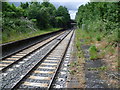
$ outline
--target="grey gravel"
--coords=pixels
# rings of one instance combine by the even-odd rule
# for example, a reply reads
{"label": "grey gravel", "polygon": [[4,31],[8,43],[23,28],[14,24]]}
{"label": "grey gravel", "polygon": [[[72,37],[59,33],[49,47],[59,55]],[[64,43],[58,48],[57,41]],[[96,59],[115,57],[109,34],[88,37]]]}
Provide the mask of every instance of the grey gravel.
{"label": "grey gravel", "polygon": [[[72,45],[74,37],[74,34],[73,36],[69,46],[64,59],[62,63],[61,67],[58,73],[57,77],[54,82],[52,87],[55,88],[59,89],[60,88],[66,88],[67,87],[66,84],[67,79],[69,71],[68,73],[68,64],[70,63],[70,59],[72,50],[70,49],[72,49]],[[62,69],[67,68],[67,70],[64,70]],[[65,74],[63,74],[64,71]],[[61,73],[62,71],[62,75]]]}
{"label": "grey gravel", "polygon": [[13,67],[14,69],[15,70],[9,73],[4,77],[3,76],[2,84],[1,88],[11,88],[14,84],[15,82],[20,80],[21,75],[23,75],[28,71],[37,63],[43,58],[46,53],[50,51],[51,47],[52,48],[60,42],[60,41],[57,39],[62,38],[67,34],[70,32],[66,32],[65,34],[60,36],[56,39],[52,41],[44,47],[42,49],[38,50],[40,52],[37,53],[24,63],[22,63],[20,67]]}

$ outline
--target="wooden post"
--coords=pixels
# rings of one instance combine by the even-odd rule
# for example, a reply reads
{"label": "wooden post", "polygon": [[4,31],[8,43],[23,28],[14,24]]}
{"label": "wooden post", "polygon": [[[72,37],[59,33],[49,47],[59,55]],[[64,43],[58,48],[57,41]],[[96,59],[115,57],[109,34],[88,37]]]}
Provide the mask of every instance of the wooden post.
{"label": "wooden post", "polygon": [[86,29],[85,28],[85,24],[82,24],[82,30]]}

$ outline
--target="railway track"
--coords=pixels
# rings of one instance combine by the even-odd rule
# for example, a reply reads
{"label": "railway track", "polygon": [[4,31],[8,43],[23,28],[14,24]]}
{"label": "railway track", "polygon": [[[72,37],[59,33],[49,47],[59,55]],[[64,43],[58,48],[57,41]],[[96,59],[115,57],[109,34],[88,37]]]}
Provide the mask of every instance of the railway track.
{"label": "railway track", "polygon": [[66,30],[64,29],[60,29],[60,30],[48,33],[40,35],[33,37],[28,38],[21,40],[16,41],[4,44],[2,44],[1,43],[0,48],[2,48],[2,57],[0,57],[0,60],[4,59],[11,56],[12,55],[21,51],[22,50],[26,49],[34,45],[36,45],[36,44],[41,42],[54,36]]}
{"label": "railway track", "polygon": [[[17,53],[16,57],[11,57],[15,59],[17,58],[24,61],[20,62],[22,64],[18,67],[14,67],[13,71],[9,72],[7,75],[3,75],[2,86],[3,90],[5,88],[13,88],[11,89],[20,88],[32,87],[36,88],[37,87],[42,88],[46,88],[50,89],[55,78],[56,74],[60,67],[62,61],[64,57],[70,42],[71,38],[73,34],[73,31],[65,31],[65,32],[59,35],[52,37],[50,40],[46,41],[47,43],[40,44],[35,46],[33,46],[29,49],[28,50],[24,50],[21,52]],[[5,69],[2,68],[1,70],[2,70],[4,74],[4,71]],[[8,61],[13,61],[15,60],[10,60],[10,57],[9,60],[7,59]],[[29,54],[26,58],[26,56],[28,53],[29,51]],[[6,60],[2,62],[6,62],[4,63],[8,62]],[[13,64],[12,64],[13,66],[15,65]],[[30,53],[33,52],[35,53]],[[23,58],[24,55],[24,60]],[[16,61],[18,62],[17,59]],[[14,62],[10,62],[12,63]],[[8,67],[10,67],[9,65]],[[21,58],[23,59],[20,59]]]}
{"label": "railway track", "polygon": [[0,66],[0,70],[3,72],[7,71],[5,70],[8,69],[13,65],[23,60],[23,58],[27,57],[28,56],[37,50],[41,48],[46,45],[46,44],[50,42],[62,34],[63,32],[59,34],[52,37],[37,44],[26,49],[14,54],[13,55],[2,60],[1,59]]}

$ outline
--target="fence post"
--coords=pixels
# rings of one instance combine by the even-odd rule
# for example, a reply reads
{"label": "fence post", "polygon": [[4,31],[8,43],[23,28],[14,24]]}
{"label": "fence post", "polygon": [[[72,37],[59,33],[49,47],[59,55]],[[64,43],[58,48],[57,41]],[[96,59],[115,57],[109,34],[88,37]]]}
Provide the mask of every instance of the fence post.
{"label": "fence post", "polygon": [[82,30],[86,29],[85,28],[85,24],[82,24]]}

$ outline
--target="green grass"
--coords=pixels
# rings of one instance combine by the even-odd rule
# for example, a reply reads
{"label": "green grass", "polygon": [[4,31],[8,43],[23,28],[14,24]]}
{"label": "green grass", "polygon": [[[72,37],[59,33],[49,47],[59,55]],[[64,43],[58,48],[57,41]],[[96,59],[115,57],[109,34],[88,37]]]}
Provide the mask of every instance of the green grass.
{"label": "green grass", "polygon": [[81,49],[81,45],[84,43],[79,40],[81,40],[80,35],[81,35],[80,30],[76,30],[75,34],[76,32],[75,43],[77,50],[77,54],[78,58],[83,58],[84,54],[83,56],[83,53]]}
{"label": "green grass", "polygon": [[97,41],[101,41],[101,37],[99,36],[97,36],[96,39]]}
{"label": "green grass", "polygon": [[[97,59],[97,57],[100,57],[96,55],[99,53],[96,51],[102,50],[102,52],[100,52],[100,56],[104,56],[105,54],[109,53],[114,54],[115,52],[114,48],[117,44],[118,40],[119,42],[118,38],[119,39],[117,35],[118,35],[118,33],[116,29],[115,31],[108,34],[107,31],[99,32],[101,31],[95,31],[93,30],[89,31],[78,29],[76,31],[76,46],[78,51],[80,51],[80,47],[81,45],[85,45],[89,44],[87,45],[92,45],[90,49],[89,50],[91,57],[89,58],[93,59]],[[105,47],[104,48],[104,44],[103,47],[98,47],[98,50],[95,50],[96,46],[95,48],[95,43],[98,42],[98,43],[103,42],[103,41],[107,43]],[[83,42],[79,41],[82,40],[83,40]]]}
{"label": "green grass", "polygon": [[13,32],[11,29],[11,33],[10,31],[8,36],[5,31],[2,35],[2,43],[6,43],[14,41],[21,40],[27,38],[32,37],[43,34],[55,31],[60,30],[60,28],[49,28],[51,29],[42,30],[38,30],[34,31],[28,30],[28,32],[24,33],[20,33],[13,30]]}
{"label": "green grass", "polygon": [[103,71],[107,70],[107,67],[105,66],[100,66],[102,67],[94,68],[88,68],[88,70],[92,70],[99,71],[97,70]]}

